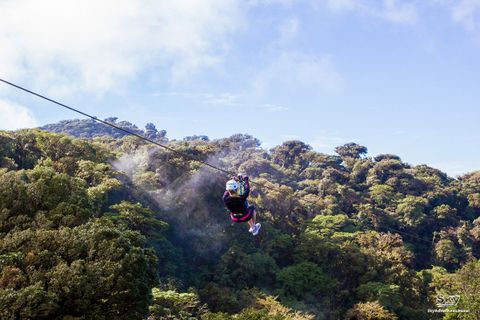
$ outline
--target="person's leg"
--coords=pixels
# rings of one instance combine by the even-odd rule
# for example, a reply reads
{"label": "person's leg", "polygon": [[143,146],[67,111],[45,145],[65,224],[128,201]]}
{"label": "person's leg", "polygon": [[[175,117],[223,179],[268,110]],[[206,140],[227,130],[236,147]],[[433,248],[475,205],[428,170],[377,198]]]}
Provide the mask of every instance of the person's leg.
{"label": "person's leg", "polygon": [[257,235],[261,227],[261,225],[260,223],[256,223],[256,212],[255,208],[253,208],[252,221],[253,227],[253,231],[252,233],[254,236]]}
{"label": "person's leg", "polygon": [[250,207],[246,210],[249,210],[250,215],[251,215],[248,221],[249,230],[253,230],[255,225],[255,212],[254,208]]}

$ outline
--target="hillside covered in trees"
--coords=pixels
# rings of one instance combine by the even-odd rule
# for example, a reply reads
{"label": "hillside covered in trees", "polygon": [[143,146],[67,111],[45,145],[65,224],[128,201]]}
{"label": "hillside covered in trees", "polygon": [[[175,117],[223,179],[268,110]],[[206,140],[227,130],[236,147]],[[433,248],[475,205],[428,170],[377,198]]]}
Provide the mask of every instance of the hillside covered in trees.
{"label": "hillside covered in trees", "polygon": [[[211,141],[204,135],[168,142],[165,131],[158,132],[153,125],[141,132],[181,152],[231,171],[247,173],[255,182],[250,199],[257,207],[263,230],[254,238],[244,225],[231,223],[221,200],[226,175],[135,138],[121,135],[82,119],[43,127],[48,130],[62,132],[88,140],[40,130],[0,131],[0,319],[389,319],[477,319],[480,303],[480,171],[453,178],[427,165],[411,166],[395,155],[368,156],[366,147],[352,143],[337,147],[335,155],[319,153],[301,141],[288,141],[267,151],[251,136],[242,134]],[[445,308],[471,310],[467,313],[428,313],[428,309],[435,309],[438,295],[460,295],[458,305]]]}
{"label": "hillside covered in trees", "polygon": [[[98,122],[92,119],[75,119],[71,120],[64,120],[57,123],[45,125],[39,128],[39,129],[51,132],[62,133],[72,136],[82,138],[91,138],[99,136],[109,136],[115,138],[121,138],[127,136],[128,134],[124,132]],[[117,122],[118,118],[114,117],[110,117],[103,120],[132,132],[149,138],[149,139],[162,141],[165,138],[166,132],[165,130],[158,131],[153,123],[149,123],[145,126],[145,130],[141,130],[135,125],[127,121],[121,121]]]}

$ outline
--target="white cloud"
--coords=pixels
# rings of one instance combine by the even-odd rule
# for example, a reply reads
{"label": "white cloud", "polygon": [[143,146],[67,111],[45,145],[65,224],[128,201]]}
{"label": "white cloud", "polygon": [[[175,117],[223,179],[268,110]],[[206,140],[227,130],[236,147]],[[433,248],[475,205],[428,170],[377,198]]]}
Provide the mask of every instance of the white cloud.
{"label": "white cloud", "polygon": [[202,98],[203,98],[206,103],[211,104],[225,106],[232,106],[239,105],[240,103],[241,95],[233,93],[225,92],[227,93],[215,93],[203,94]]}
{"label": "white cloud", "polygon": [[360,7],[360,4],[355,0],[327,0],[326,3],[328,7],[329,8],[333,10],[339,10],[337,11],[344,10],[353,10]]}
{"label": "white cloud", "polygon": [[187,98],[191,100],[198,101],[207,104],[211,105],[232,106],[240,105],[243,98],[242,94],[227,92],[213,93],[203,92],[197,93],[199,92],[168,92],[167,95]]}
{"label": "white cloud", "polygon": [[24,128],[36,127],[37,123],[34,117],[28,108],[5,100],[0,100],[0,114],[2,115],[0,118],[0,129],[5,130],[14,130]]}
{"label": "white cloud", "polygon": [[298,34],[299,26],[299,22],[298,18],[295,17],[287,19],[283,24],[280,25],[279,30],[280,38],[279,42],[282,43],[289,41],[294,38]]}
{"label": "white cloud", "polygon": [[250,6],[267,5],[278,5],[276,4],[285,5],[290,5],[296,0],[248,0],[247,4]]}
{"label": "white cloud", "polygon": [[284,51],[268,65],[263,69],[258,72],[253,81],[253,90],[257,95],[262,95],[272,90],[277,92],[290,91],[298,92],[303,91],[338,93],[343,89],[343,82],[341,76],[336,70],[331,60],[330,56],[326,55],[320,57],[301,53]]}
{"label": "white cloud", "polygon": [[331,153],[334,151],[335,147],[340,146],[346,143],[351,142],[351,139],[343,137],[324,134],[325,135],[318,136],[311,141],[309,141],[309,144],[316,150],[322,152]]}
{"label": "white cloud", "polygon": [[455,22],[461,24],[466,30],[471,31],[475,31],[480,29],[480,0],[462,0],[451,4],[452,8],[452,17]]}
{"label": "white cloud", "polygon": [[268,111],[273,112],[279,112],[286,111],[290,110],[290,108],[285,106],[273,104],[263,104],[262,107]]}
{"label": "white cloud", "polygon": [[440,7],[446,10],[450,13],[452,21],[456,24],[460,25],[463,29],[471,34],[475,43],[480,44],[480,0],[430,0],[430,5]]}
{"label": "white cloud", "polygon": [[415,24],[418,19],[418,15],[416,6],[412,3],[400,3],[395,0],[384,0],[384,6],[383,11],[380,11],[379,17],[384,19],[395,23],[406,24]]}
{"label": "white cloud", "polygon": [[327,8],[335,12],[356,12],[364,15],[381,19],[394,23],[409,25],[415,24],[418,19],[418,11],[416,6],[413,2],[394,0],[323,0]]}
{"label": "white cloud", "polygon": [[215,66],[222,62],[222,56],[228,48],[227,36],[241,26],[242,16],[236,0],[187,0],[165,1],[143,0],[64,1],[60,0],[5,0],[0,2],[0,73],[7,78],[17,80],[37,79],[31,84],[58,94],[82,91],[101,93],[118,88],[148,68],[166,68],[170,81],[178,81],[186,78],[198,69]]}

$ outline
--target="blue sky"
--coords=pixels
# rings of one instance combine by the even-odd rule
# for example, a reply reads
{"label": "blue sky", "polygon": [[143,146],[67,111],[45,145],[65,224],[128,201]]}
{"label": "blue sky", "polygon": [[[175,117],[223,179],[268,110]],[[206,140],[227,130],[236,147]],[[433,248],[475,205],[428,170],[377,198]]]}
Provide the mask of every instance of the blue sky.
{"label": "blue sky", "polygon": [[[368,146],[369,155],[395,153],[411,164],[425,163],[443,170],[453,176],[480,168],[480,131],[477,125],[480,113],[480,0],[425,0],[421,1],[377,0],[209,0],[150,1],[144,0],[66,1],[2,0],[0,4],[0,77],[31,88],[102,118],[113,115],[141,126],[150,121],[176,139],[195,134],[205,134],[212,138],[226,137],[239,132],[253,134],[267,149],[289,139],[302,140],[321,152],[332,153],[335,146],[352,141]],[[0,128],[11,129],[41,125],[78,116],[1,85],[0,90]]]}

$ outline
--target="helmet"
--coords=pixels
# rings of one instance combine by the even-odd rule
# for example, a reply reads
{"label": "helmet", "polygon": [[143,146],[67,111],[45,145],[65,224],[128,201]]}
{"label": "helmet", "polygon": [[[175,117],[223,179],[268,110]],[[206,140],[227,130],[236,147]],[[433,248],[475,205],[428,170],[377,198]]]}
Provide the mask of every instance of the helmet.
{"label": "helmet", "polygon": [[229,180],[228,182],[227,180],[226,186],[226,190],[231,191],[236,191],[238,188],[239,187],[237,181],[233,180]]}

